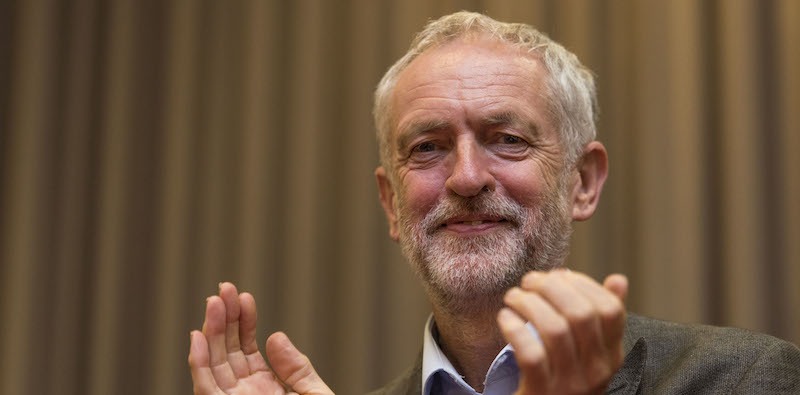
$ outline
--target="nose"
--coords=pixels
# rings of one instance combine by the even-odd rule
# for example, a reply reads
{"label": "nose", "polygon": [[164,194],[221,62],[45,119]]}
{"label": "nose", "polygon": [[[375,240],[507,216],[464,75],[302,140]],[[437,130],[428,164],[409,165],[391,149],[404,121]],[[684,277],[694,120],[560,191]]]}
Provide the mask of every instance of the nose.
{"label": "nose", "polygon": [[495,181],[494,177],[489,170],[489,158],[483,148],[475,140],[467,139],[458,142],[455,152],[455,162],[453,165],[452,170],[445,184],[446,188],[454,193],[464,197],[470,197],[478,195],[482,190],[487,190],[491,191],[495,189]]}

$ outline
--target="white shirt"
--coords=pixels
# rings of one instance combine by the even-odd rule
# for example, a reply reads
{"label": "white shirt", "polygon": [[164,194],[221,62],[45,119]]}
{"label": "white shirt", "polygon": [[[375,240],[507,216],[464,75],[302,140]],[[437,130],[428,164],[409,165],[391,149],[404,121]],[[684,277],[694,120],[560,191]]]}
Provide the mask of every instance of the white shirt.
{"label": "white shirt", "polygon": [[[426,323],[424,333],[422,371],[422,395],[475,395],[479,394],[472,388],[456,370],[440,348],[437,342],[438,335],[436,331],[433,315],[431,315]],[[519,380],[519,372],[514,355],[514,351],[510,344],[502,349],[490,365],[484,384],[484,390],[483,395],[505,395],[512,394],[517,388]],[[528,327],[538,339],[538,334],[529,322]]]}

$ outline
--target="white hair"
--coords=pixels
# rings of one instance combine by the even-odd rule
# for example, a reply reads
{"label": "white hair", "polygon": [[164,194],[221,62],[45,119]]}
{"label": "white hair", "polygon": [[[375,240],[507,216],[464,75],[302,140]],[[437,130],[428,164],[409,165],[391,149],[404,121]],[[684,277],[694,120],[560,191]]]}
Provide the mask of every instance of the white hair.
{"label": "white hair", "polygon": [[392,174],[391,158],[392,144],[390,140],[392,126],[392,95],[400,73],[418,56],[427,50],[468,35],[487,35],[501,41],[525,50],[540,60],[548,74],[546,81],[547,92],[545,96],[554,125],[560,130],[561,142],[565,150],[565,164],[574,163],[581,155],[584,146],[596,138],[597,102],[593,73],[581,63],[575,55],[531,26],[525,24],[500,22],[480,13],[460,11],[429,22],[421,32],[416,35],[407,53],[391,66],[379,83],[375,92],[373,113],[375,122],[381,163],[388,173]]}

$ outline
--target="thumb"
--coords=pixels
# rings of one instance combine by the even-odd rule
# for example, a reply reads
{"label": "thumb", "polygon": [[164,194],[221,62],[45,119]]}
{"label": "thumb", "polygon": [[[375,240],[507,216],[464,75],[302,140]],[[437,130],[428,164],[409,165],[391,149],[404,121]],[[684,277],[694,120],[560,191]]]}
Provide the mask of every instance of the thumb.
{"label": "thumb", "polygon": [[628,278],[621,274],[611,274],[605,278],[602,286],[614,294],[623,302],[625,302],[628,290]]}
{"label": "thumb", "polygon": [[323,382],[314,369],[309,359],[297,349],[283,332],[275,332],[267,340],[265,349],[268,360],[274,372],[280,380],[291,387],[291,389],[299,394],[333,394],[329,387]]}

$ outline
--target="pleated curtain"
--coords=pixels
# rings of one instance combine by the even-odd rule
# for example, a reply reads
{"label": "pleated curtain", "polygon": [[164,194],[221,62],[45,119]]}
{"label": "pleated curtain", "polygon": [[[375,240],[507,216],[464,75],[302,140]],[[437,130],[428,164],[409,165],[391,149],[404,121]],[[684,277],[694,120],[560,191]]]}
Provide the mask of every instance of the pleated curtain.
{"label": "pleated curtain", "polygon": [[421,348],[423,324],[429,312],[425,296],[388,233],[372,174],[378,162],[371,113],[373,87],[428,19],[462,9],[480,11],[501,20],[533,24],[573,51],[597,74],[601,112],[599,136],[610,154],[610,176],[594,219],[576,225],[568,266],[600,278],[615,271],[630,277],[629,309],[656,318],[744,327],[800,343],[800,99],[800,2],[791,0],[559,1],[355,0],[237,1],[40,1],[0,1],[0,394],[175,394],[192,392],[187,363],[190,330],[202,326],[205,299],[225,280],[256,296],[261,345],[271,331],[285,330],[338,394],[357,394],[381,385],[409,366]]}

